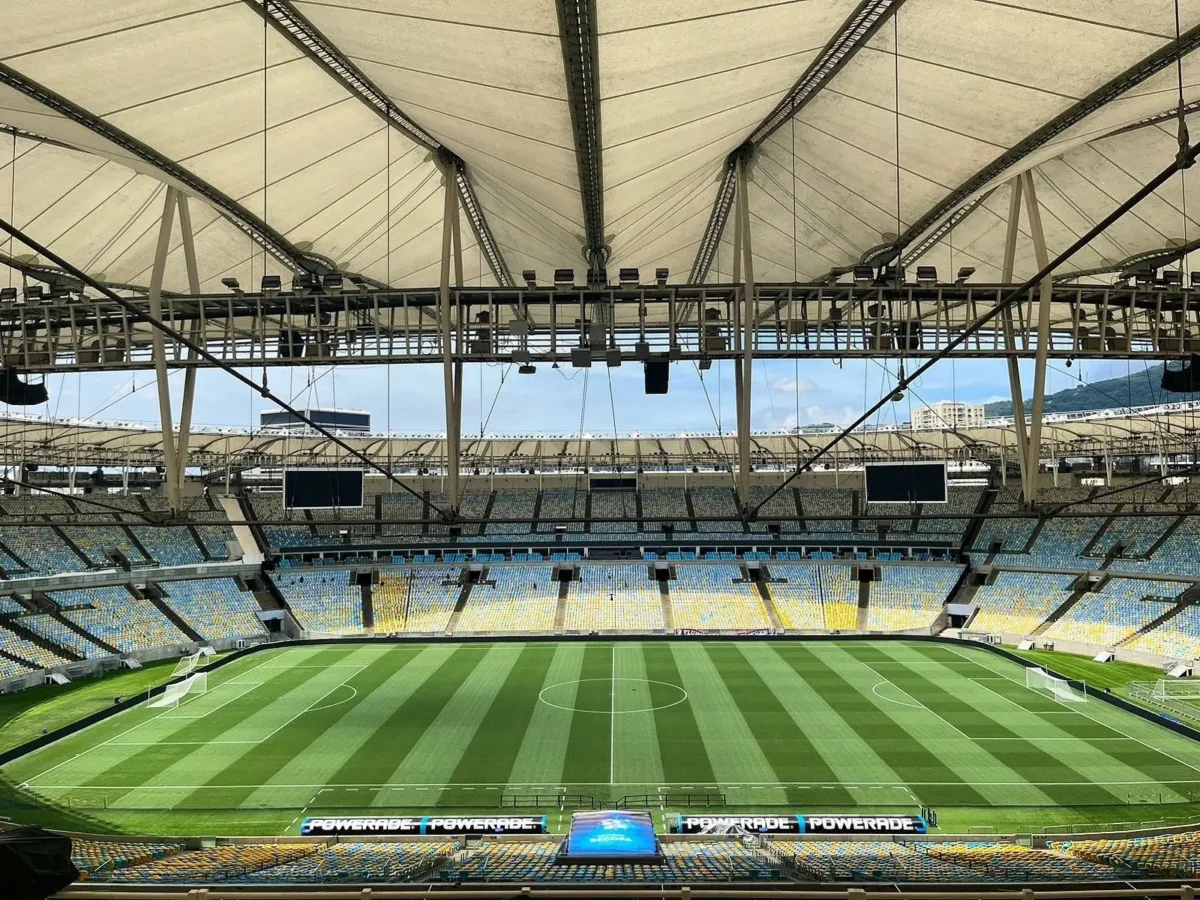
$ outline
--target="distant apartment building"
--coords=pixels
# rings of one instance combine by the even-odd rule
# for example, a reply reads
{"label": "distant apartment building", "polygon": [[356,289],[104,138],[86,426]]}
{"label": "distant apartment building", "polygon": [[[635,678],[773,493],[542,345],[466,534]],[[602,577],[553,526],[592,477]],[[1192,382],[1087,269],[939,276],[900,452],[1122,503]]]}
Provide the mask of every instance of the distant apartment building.
{"label": "distant apartment building", "polygon": [[914,409],[912,415],[912,426],[917,429],[929,429],[962,428],[980,426],[984,423],[985,413],[983,405],[948,401],[943,401]]}

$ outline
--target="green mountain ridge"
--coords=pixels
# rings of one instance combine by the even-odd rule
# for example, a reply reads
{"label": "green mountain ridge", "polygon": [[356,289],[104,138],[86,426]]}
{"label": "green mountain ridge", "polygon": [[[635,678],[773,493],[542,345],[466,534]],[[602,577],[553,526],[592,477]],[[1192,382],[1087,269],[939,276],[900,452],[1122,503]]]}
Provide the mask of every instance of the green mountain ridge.
{"label": "green mountain ridge", "polygon": [[[1145,406],[1200,398],[1200,393],[1169,393],[1160,388],[1164,365],[1160,364],[1129,375],[1088,383],[1082,383],[1073,388],[1062,390],[1045,396],[1045,413],[1061,413]],[[985,413],[988,417],[1012,415],[1012,401],[997,401],[985,404]],[[1024,411],[1029,414],[1033,400],[1026,398]]]}

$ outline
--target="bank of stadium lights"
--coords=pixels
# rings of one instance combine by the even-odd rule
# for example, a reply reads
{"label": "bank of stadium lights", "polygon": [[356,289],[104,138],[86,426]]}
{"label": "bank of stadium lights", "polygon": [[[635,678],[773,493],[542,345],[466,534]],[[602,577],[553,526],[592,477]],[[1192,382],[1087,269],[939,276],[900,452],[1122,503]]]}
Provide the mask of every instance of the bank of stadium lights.
{"label": "bank of stadium lights", "polygon": [[937,269],[933,266],[918,266],[916,272],[916,280],[918,285],[922,287],[931,287],[937,285]]}
{"label": "bank of stadium lights", "polygon": [[262,276],[260,286],[261,292],[265,298],[270,299],[277,297],[281,291],[282,287],[281,277],[276,274]]}
{"label": "bank of stadium lights", "polygon": [[976,271],[975,267],[965,266],[960,268],[957,274],[955,282],[956,285],[964,285]]}
{"label": "bank of stadium lights", "polygon": [[243,292],[240,286],[238,279],[234,277],[226,277],[221,279],[222,285],[231,290],[236,295],[241,295]]}

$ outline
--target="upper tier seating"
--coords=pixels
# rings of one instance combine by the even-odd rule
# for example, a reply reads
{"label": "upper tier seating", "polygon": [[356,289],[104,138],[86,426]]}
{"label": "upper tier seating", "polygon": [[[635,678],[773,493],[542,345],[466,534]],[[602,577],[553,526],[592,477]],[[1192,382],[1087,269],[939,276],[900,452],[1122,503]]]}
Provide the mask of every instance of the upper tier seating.
{"label": "upper tier seating", "polygon": [[449,622],[462,590],[458,582],[460,569],[456,567],[435,567],[392,570],[382,570],[380,580],[373,590],[374,628],[377,633],[410,632],[419,633],[443,632],[447,630]]}
{"label": "upper tier seating", "polygon": [[[637,500],[634,492],[626,491],[595,490],[591,492],[591,529],[592,533],[631,534],[637,532]],[[600,521],[605,518],[622,518],[627,518],[634,521]]]}
{"label": "upper tier seating", "polygon": [[[745,530],[738,518],[739,513],[734,489],[722,487],[694,487],[690,489],[694,513],[697,518],[696,527],[699,532],[715,537],[725,535],[735,537],[743,535]],[[719,517],[713,521],[701,521],[705,517]]]}
{"label": "upper tier seating", "polygon": [[511,522],[499,522],[489,521],[485,530],[485,535],[510,535],[529,534],[537,499],[537,492],[532,490],[520,491],[497,491],[494,500],[489,519],[521,519],[525,521]]}
{"label": "upper tier seating", "polygon": [[[136,598],[122,586],[112,586],[51,592],[50,597],[64,609],[63,616],[123,652],[129,652],[184,643],[189,640],[149,600]],[[83,607],[90,604],[93,608],[68,609],[72,607]]]}
{"label": "upper tier seating", "polygon": [[805,525],[810,536],[819,539],[825,534],[840,540],[849,539],[852,528],[852,521],[848,518],[833,520],[818,520],[812,517],[824,515],[849,516],[853,515],[854,492],[847,489],[838,489],[819,488],[800,491],[801,505],[805,518]]}
{"label": "upper tier seating", "polygon": [[983,493],[982,488],[960,487],[953,487],[947,491],[947,504],[921,504],[921,517],[917,520],[917,533],[932,537],[939,536],[954,542],[960,542],[971,523],[971,519],[951,519],[938,517],[938,513],[961,515],[970,515],[976,511]]}
{"label": "upper tier seating", "polygon": [[567,532],[582,532],[584,528],[583,521],[587,507],[587,493],[585,484],[584,489],[576,491],[571,489],[547,489],[542,491],[538,523],[535,530],[539,533],[555,533],[555,523],[543,521],[547,519],[572,519],[567,525]]}
{"label": "upper tier seating", "polygon": [[50,615],[39,614],[21,617],[18,621],[20,625],[59,646],[64,647],[87,659],[93,659],[108,655],[109,652],[90,640],[80,635],[62,622]]}
{"label": "upper tier seating", "polygon": [[1135,562],[1127,560],[1121,560],[1113,565],[1113,569],[1151,573],[1187,574],[1200,572],[1200,515],[1193,514],[1187,517],[1148,560]]}
{"label": "upper tier seating", "polygon": [[1045,631],[1046,638],[1081,641],[1104,646],[1112,646],[1129,636],[1168,609],[1160,602],[1140,602],[1145,596],[1174,597],[1181,593],[1184,586],[1179,583],[1115,578],[1105,584],[1101,591],[1087,594]]}
{"label": "upper tier seating", "polygon": [[[643,515],[648,518],[657,517],[674,517],[678,520],[673,523],[675,534],[692,532],[692,523],[687,521],[688,513],[686,495],[683,488],[656,488],[641,490]],[[664,530],[662,522],[645,522],[644,531],[656,533]]]}
{"label": "upper tier seating", "polygon": [[573,631],[611,630],[647,631],[663,629],[662,599],[657,581],[650,580],[646,564],[623,565],[584,565],[580,567],[580,580],[572,584],[567,598],[564,628]]}
{"label": "upper tier seating", "polygon": [[880,579],[871,585],[868,619],[868,628],[873,631],[893,631],[928,628],[943,610],[949,594],[963,571],[963,566],[938,566],[884,565],[880,567]]}
{"label": "upper tier seating", "polygon": [[256,493],[250,496],[250,503],[255,519],[261,521],[296,521],[295,525],[266,525],[262,526],[270,547],[290,547],[311,546],[321,543],[312,532],[305,520],[302,512],[284,510],[282,493]]}
{"label": "upper tier seating", "polygon": [[991,632],[1006,632],[1021,635],[1030,634],[1068,598],[1074,576],[1013,572],[1000,572],[994,584],[979,587],[973,600],[980,610],[970,624],[971,630]]}
{"label": "upper tier seating", "polygon": [[558,602],[559,583],[552,580],[553,567],[549,565],[525,564],[509,566],[491,566],[484,576],[495,585],[482,582],[473,584],[466,604],[459,617],[457,629],[461,631],[528,631],[533,632],[553,630]]}
{"label": "upper tier seating", "polygon": [[[800,532],[800,523],[798,518],[792,518],[798,515],[795,499],[795,493],[791,487],[786,487],[771,495],[774,487],[752,485],[750,489],[751,506],[755,508],[762,504],[760,515],[767,516],[788,517],[786,520],[778,523],[784,532]],[[768,532],[768,523],[756,520],[751,523],[751,530],[755,532]],[[763,501],[770,495],[771,499],[763,505]]]}
{"label": "upper tier seating", "polygon": [[[424,518],[426,513],[425,502],[404,491],[385,494],[381,499],[381,519],[386,520],[407,520]],[[418,524],[388,524],[382,526],[383,535],[403,535],[406,540],[418,541],[422,533],[422,526]]]}
{"label": "upper tier seating", "polygon": [[[65,542],[59,533],[51,526],[33,526],[6,524],[0,526],[0,542],[26,565],[24,569],[6,553],[0,563],[12,577],[38,577],[80,571],[87,568],[88,563]],[[26,496],[5,498],[3,504],[4,516],[36,521],[47,515],[67,516],[72,512],[63,500],[55,497]]]}
{"label": "upper tier seating", "polygon": [[188,507],[188,516],[197,523],[213,523],[211,524],[195,524],[195,530],[210,558],[214,560],[224,560],[229,558],[228,542],[236,542],[236,536],[223,510],[208,508],[202,499]]}
{"label": "upper tier seating", "polygon": [[241,590],[232,578],[159,582],[158,586],[166,596],[166,602],[198,633],[208,640],[256,636],[264,633],[265,627],[257,616],[260,606],[251,592]]}
{"label": "upper tier seating", "polygon": [[680,565],[676,567],[676,579],[669,584],[670,599],[675,628],[713,630],[753,630],[771,627],[760,596],[754,585],[743,583],[735,584],[733,580],[743,578],[742,570],[735,565]]}
{"label": "upper tier seating", "polygon": [[149,510],[161,512],[166,510],[166,501],[160,500],[143,504],[140,496],[107,495],[104,499],[105,503],[129,510],[127,514],[120,515],[121,521],[125,523],[136,539],[156,563],[163,566],[192,565],[203,562],[204,558],[194,538],[186,526],[153,526],[144,524],[144,514]]}
{"label": "upper tier seating", "polygon": [[361,588],[349,580],[350,572],[346,570],[322,571],[313,568],[295,571],[277,570],[270,575],[300,625],[308,631],[326,634],[362,633],[363,629]]}

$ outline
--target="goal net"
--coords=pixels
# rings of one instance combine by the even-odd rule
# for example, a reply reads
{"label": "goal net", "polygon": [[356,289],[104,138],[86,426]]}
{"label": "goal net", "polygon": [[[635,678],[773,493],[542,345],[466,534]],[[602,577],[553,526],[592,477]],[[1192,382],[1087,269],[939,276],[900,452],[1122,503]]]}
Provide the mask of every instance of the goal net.
{"label": "goal net", "polygon": [[1157,681],[1152,690],[1153,698],[1159,700],[1200,700],[1200,678],[1185,678],[1183,679],[1165,679]]}
{"label": "goal net", "polygon": [[161,695],[149,698],[148,707],[154,708],[177,707],[187,695],[202,695],[207,692],[207,673],[201,672],[174,683],[168,684]]}
{"label": "goal net", "polygon": [[196,653],[189,656],[182,657],[178,662],[171,676],[171,680],[192,673],[198,666],[201,658],[201,654],[198,650]]}
{"label": "goal net", "polygon": [[1039,668],[1026,668],[1026,687],[1032,690],[1048,693],[1060,702],[1083,702],[1087,699],[1084,692],[1075,688],[1065,680],[1051,675]]}

